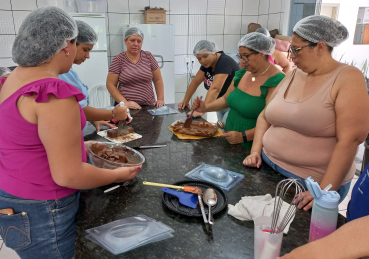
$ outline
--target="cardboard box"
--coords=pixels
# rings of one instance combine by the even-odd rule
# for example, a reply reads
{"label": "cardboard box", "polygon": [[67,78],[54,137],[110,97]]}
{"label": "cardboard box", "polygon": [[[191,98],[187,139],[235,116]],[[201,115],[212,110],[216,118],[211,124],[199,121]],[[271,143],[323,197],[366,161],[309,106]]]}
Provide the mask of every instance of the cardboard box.
{"label": "cardboard box", "polygon": [[166,10],[156,9],[149,9],[147,10],[139,10],[142,11],[144,14],[144,23],[147,24],[166,24]]}
{"label": "cardboard box", "polygon": [[287,36],[279,35],[278,34],[274,37],[277,39],[290,42],[292,41],[292,37],[291,36]]}

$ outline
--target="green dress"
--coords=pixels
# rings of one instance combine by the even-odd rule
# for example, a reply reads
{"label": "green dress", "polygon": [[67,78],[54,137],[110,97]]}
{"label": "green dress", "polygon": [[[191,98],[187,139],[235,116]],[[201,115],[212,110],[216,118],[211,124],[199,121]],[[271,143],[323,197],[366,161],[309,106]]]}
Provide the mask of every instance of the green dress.
{"label": "green dress", "polygon": [[[239,82],[246,72],[245,68],[235,72],[235,76],[233,80],[236,89],[230,93],[227,99],[227,103],[230,109],[226,122],[225,131],[236,131],[240,132],[248,130],[254,128],[256,125],[257,119],[259,115],[266,106],[266,101],[267,91],[268,87],[276,87],[279,83],[285,76],[283,73],[278,73],[266,80],[264,84],[260,88],[261,92],[261,96],[254,96],[250,95],[243,91],[238,88]],[[246,143],[242,143],[240,144],[249,150],[251,150],[252,145],[253,141],[249,141]]]}

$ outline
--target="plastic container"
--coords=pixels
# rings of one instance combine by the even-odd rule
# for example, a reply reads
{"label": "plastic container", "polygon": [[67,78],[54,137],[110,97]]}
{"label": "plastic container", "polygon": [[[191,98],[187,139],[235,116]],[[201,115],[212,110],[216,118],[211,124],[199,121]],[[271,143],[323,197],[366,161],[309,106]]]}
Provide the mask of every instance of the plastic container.
{"label": "plastic container", "polygon": [[152,115],[160,115],[173,114],[177,113],[177,111],[167,106],[163,106],[161,107],[160,107],[156,109],[152,109],[146,110]]}
{"label": "plastic container", "polygon": [[105,13],[107,4],[106,0],[77,0],[77,4],[78,12],[81,13]]}
{"label": "plastic container", "polygon": [[105,145],[110,148],[118,147],[119,148],[125,148],[125,152],[130,163],[119,163],[110,161],[102,158],[98,156],[91,151],[91,145],[97,142],[92,142],[87,145],[87,149],[89,152],[89,158],[91,162],[91,164],[95,166],[100,168],[113,169],[120,167],[129,167],[142,165],[145,161],[145,157],[139,152],[127,146],[120,144],[109,142],[98,142],[99,144],[104,145]]}
{"label": "plastic container", "polygon": [[311,242],[324,237],[330,234],[335,231],[337,227],[338,209],[339,201],[341,196],[335,191],[328,191],[332,185],[327,186],[323,191],[318,184],[310,177],[305,180],[307,188],[314,198],[310,227],[309,242]]}
{"label": "plastic container", "polygon": [[272,217],[262,216],[254,220],[254,259],[274,259],[280,255],[281,246],[283,237],[283,232],[276,234],[272,234],[266,231],[270,230],[271,225],[272,221]]}
{"label": "plastic container", "polygon": [[99,245],[116,255],[133,249],[146,244],[163,240],[172,237],[173,229],[162,223],[144,215],[139,215],[137,216],[119,220],[94,228],[86,230],[87,235],[86,238]]}
{"label": "plastic container", "polygon": [[202,164],[189,172],[184,175],[190,178],[200,180],[204,180],[213,183],[217,185],[221,188],[228,191],[241,181],[244,177],[244,175],[224,169],[220,167],[213,166],[206,164]]}

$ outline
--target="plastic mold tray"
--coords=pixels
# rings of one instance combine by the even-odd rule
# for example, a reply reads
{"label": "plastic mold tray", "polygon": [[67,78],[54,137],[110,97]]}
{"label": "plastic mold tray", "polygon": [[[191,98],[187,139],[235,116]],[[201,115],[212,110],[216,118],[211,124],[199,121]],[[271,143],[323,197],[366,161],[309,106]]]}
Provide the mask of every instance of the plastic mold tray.
{"label": "plastic mold tray", "polygon": [[152,115],[162,115],[173,114],[177,113],[177,111],[167,106],[163,106],[156,109],[154,109],[146,110]]}
{"label": "plastic mold tray", "polygon": [[191,171],[184,175],[189,178],[199,180],[204,180],[212,183],[217,185],[221,188],[228,191],[241,181],[244,177],[244,175],[238,173],[223,169],[223,168],[210,165],[206,164],[202,164]]}

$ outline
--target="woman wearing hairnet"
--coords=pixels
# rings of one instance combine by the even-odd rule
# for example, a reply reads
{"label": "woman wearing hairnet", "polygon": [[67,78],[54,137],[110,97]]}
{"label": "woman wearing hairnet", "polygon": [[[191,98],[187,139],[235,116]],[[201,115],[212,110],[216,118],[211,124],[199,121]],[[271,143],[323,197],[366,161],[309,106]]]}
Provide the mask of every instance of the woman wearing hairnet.
{"label": "woman wearing hairnet", "polygon": [[230,144],[240,144],[249,150],[252,146],[257,118],[265,106],[267,100],[272,93],[274,89],[284,77],[285,75],[269,61],[269,56],[274,52],[275,42],[272,38],[257,32],[253,32],[242,37],[238,44],[239,52],[237,56],[240,60],[243,69],[236,72],[233,80],[225,95],[211,103],[207,104],[200,99],[196,98],[191,108],[199,112],[220,111],[229,107],[230,109],[226,122],[225,128],[226,132],[221,137],[225,137]]}
{"label": "woman wearing hairnet", "polygon": [[[115,56],[110,65],[106,86],[108,90],[117,103],[122,101],[131,109],[141,109],[141,105],[153,105],[157,107],[165,106],[164,97],[164,85],[160,70],[157,62],[150,52],[141,50],[142,45],[144,38],[143,32],[137,28],[133,27],[125,31],[124,40],[127,50]],[[157,100],[155,100],[154,90],[153,92],[152,82],[153,82],[156,90]],[[119,87],[117,87],[119,81]]]}
{"label": "woman wearing hairnet", "polygon": [[[231,83],[236,71],[240,70],[237,63],[229,56],[222,51],[217,51],[215,44],[206,40],[200,40],[195,46],[193,52],[201,65],[199,70],[189,85],[183,101],[177,105],[179,109],[184,109],[186,106],[189,107],[189,102],[192,96],[195,92],[200,84],[204,81],[204,86],[208,91],[205,99],[205,103],[210,103],[223,96],[227,91]],[[228,115],[229,108],[217,112],[218,120],[225,122]],[[202,116],[204,113],[193,112],[193,117]]]}
{"label": "woman wearing hairnet", "polygon": [[[280,51],[278,49],[274,49],[276,50],[271,54],[273,55],[269,55],[269,59],[271,63],[275,64],[286,74],[292,70],[293,64],[293,63],[289,61],[285,55]],[[264,34],[270,37],[270,35],[269,31],[265,28],[259,28],[254,32],[259,32]]]}
{"label": "woman wearing hairnet", "polygon": [[82,130],[86,122],[83,111],[78,102],[84,99],[84,95],[73,86],[59,79],[58,75],[68,72],[75,58],[76,50],[77,25],[72,17],[57,7],[44,7],[32,11],[21,24],[12,49],[13,61],[18,64],[0,88],[0,120],[5,127],[0,127],[0,229],[0,234],[7,247],[15,250],[20,257],[25,259],[44,258],[75,258],[76,216],[79,204],[79,189],[86,189],[131,179],[137,174],[139,167],[110,170],[98,168],[86,163],[87,158],[82,134]]}
{"label": "woman wearing hairnet", "polygon": [[[362,74],[357,68],[340,63],[332,58],[332,49],[348,38],[348,31],[341,23],[331,18],[323,16],[310,16],[301,20],[294,26],[290,54],[297,67],[283,81],[277,88],[269,100],[265,109],[259,116],[256,128],[253,147],[250,155],[245,158],[244,165],[260,168],[262,159],[278,172],[288,177],[304,179],[310,176],[319,183],[322,189],[332,183],[332,190],[337,190],[343,200],[349,191],[351,180],[355,174],[356,168],[354,160],[359,144],[363,142],[368,134],[369,126],[369,108],[368,95],[364,78]],[[313,198],[308,191],[307,195],[298,207],[308,211],[312,206]]]}
{"label": "woman wearing hairnet", "polygon": [[[113,128],[117,126],[113,125],[104,120],[109,120],[113,118],[119,120],[124,120],[126,117],[126,109],[117,105],[112,111],[108,110],[97,109],[89,106],[89,99],[88,88],[81,80],[76,72],[71,68],[68,73],[63,74],[58,77],[68,83],[74,86],[79,90],[86,96],[83,100],[79,102],[84,112],[87,121],[91,121],[91,122],[96,128],[98,133],[100,129],[100,126],[104,125]],[[77,51],[73,63],[77,65],[81,65],[85,60],[90,58],[90,52],[93,48],[98,39],[97,35],[91,27],[86,23],[82,21],[76,20],[78,30],[77,43],[76,41]],[[87,123],[84,130],[84,132],[87,127]]]}

